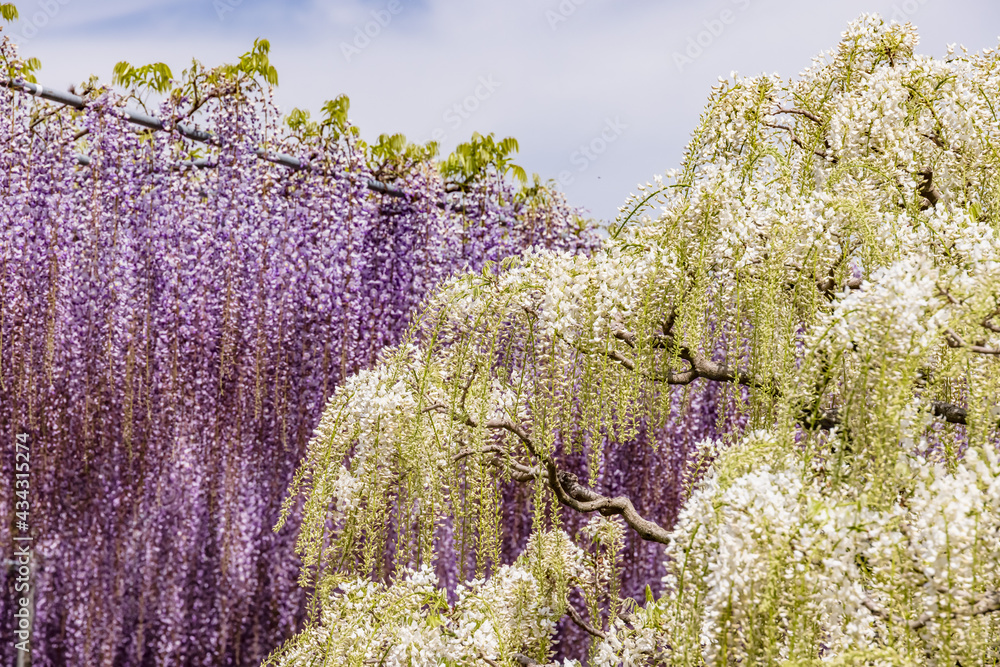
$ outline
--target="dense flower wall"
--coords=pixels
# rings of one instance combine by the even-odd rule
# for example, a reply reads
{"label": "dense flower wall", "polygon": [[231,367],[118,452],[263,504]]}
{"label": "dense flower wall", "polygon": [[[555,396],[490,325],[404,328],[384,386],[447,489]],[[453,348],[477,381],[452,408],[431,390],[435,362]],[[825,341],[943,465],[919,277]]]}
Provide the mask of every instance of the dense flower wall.
{"label": "dense flower wall", "polygon": [[[503,665],[590,666],[717,665],[997,665],[1000,634],[1000,196],[997,175],[1000,51],[951,48],[943,60],[919,56],[915,28],[864,14],[795,80],[766,76],[719,80],[679,169],[638,188],[602,247],[586,255],[535,248],[490,270],[456,277],[437,290],[402,343],[382,350],[375,364],[344,379],[327,403],[285,505],[289,519],[300,501],[302,576],[315,586],[316,615],[267,664]],[[514,483],[521,489],[520,512],[510,512],[505,492]],[[628,532],[663,549],[629,550]],[[679,387],[691,401],[678,405]]]}
{"label": "dense flower wall", "polygon": [[[530,245],[577,251],[593,247],[596,238],[556,192],[526,198],[494,172],[464,184],[460,194],[447,193],[445,181],[431,160],[410,160],[390,185],[409,194],[397,199],[366,188],[376,176],[370,151],[349,137],[332,145],[287,138],[265,87],[243,82],[202,106],[197,122],[220,138],[219,145],[201,149],[210,167],[183,166],[196,146],[172,133],[141,133],[121,118],[125,102],[107,89],[92,90],[81,113],[0,88],[0,428],[5,450],[21,428],[32,434],[30,516],[36,571],[33,665],[256,664],[300,623],[305,611],[292,525],[272,532],[284,494],[329,394],[347,375],[371,363],[380,347],[398,341],[426,292],[455,271],[474,270]],[[10,545],[14,532],[13,455],[0,458],[0,543]],[[262,144],[306,159],[308,168],[293,172],[254,156]],[[11,663],[12,595],[0,595],[1,661]],[[170,119],[184,105],[184,99],[165,102],[156,113]],[[18,58],[7,40],[0,45],[4,62],[17,70]],[[10,592],[13,574],[4,567],[0,589]],[[89,156],[89,165],[78,165],[77,152]]]}

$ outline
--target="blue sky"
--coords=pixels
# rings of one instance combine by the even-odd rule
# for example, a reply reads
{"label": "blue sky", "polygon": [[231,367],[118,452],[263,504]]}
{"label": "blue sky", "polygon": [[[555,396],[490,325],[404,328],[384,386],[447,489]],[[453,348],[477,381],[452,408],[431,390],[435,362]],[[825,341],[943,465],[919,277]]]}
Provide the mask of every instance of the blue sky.
{"label": "blue sky", "polygon": [[678,165],[685,144],[718,77],[735,70],[745,75],[772,71],[789,78],[807,66],[814,55],[834,47],[847,23],[864,11],[909,20],[919,28],[922,54],[942,55],[950,42],[976,50],[999,45],[1000,4],[992,0],[715,0],[700,2],[637,0],[347,0],[342,2],[238,0],[22,0],[15,2],[23,18],[5,29],[21,46],[21,54],[41,59],[40,84],[60,89],[95,74],[109,83],[114,63],[124,59],[136,64],[163,61],[179,73],[194,57],[208,65],[231,62],[259,37],[270,39],[272,61],[281,76],[276,99],[284,112],[298,106],[316,113],[323,102],[345,92],[352,100],[350,117],[369,141],[383,132],[401,132],[417,143],[439,138],[445,154],[476,131],[518,138],[521,150],[517,160],[527,170],[558,181],[572,204],[587,208],[595,218],[610,220],[635,185]]}

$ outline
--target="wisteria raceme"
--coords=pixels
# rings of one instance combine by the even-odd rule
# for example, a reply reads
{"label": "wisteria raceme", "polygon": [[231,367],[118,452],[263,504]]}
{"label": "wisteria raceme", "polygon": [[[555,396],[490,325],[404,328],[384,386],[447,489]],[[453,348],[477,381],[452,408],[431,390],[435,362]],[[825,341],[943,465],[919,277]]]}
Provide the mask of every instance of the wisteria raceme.
{"label": "wisteria raceme", "polygon": [[[589,255],[533,248],[491,270],[454,278],[437,290],[402,343],[382,350],[374,366],[347,378],[328,401],[285,504],[285,517],[304,498],[299,542],[304,576],[323,612],[268,661],[286,667],[332,660],[385,660],[385,664],[551,665],[560,641],[576,642],[564,652],[603,667],[754,665],[996,665],[1000,657],[1000,218],[999,154],[1000,50],[951,49],[944,60],[918,56],[914,28],[866,14],[849,25],[839,45],[790,82],[771,76],[719,80],[680,168],[631,196],[603,246]],[[693,406],[692,437],[660,489],[684,501],[675,522],[618,456],[640,463],[643,443],[664,452]],[[470,638],[467,613],[448,596],[439,565],[456,561],[461,574],[494,583],[500,605]],[[645,564],[625,563],[625,531],[662,549],[662,567],[642,596],[622,590],[622,572],[629,566],[649,577]],[[369,644],[360,645],[342,610],[375,578],[377,595],[361,602]],[[537,597],[550,602],[529,612],[515,641],[499,641],[499,620],[528,609]],[[533,512],[507,524],[503,492],[519,484]],[[536,565],[526,599],[503,551]],[[536,545],[556,534],[574,541],[561,558],[539,557]],[[699,383],[717,388],[699,401],[677,409],[678,388],[696,389]],[[421,596],[389,606],[380,602],[420,584]],[[432,619],[418,617],[433,595],[439,600]]]}
{"label": "wisteria raceme", "polygon": [[[366,183],[376,177],[370,152],[349,133],[335,145],[290,140],[264,84],[250,77],[223,76],[196,119],[221,140],[206,149],[211,167],[184,166],[196,145],[169,132],[139,133],[121,117],[125,101],[106,89],[90,90],[86,109],[78,112],[0,89],[0,360],[0,434],[10,443],[20,428],[32,433],[30,526],[37,569],[32,647],[34,665],[256,664],[299,626],[305,613],[292,527],[274,533],[280,504],[325,402],[339,382],[374,361],[379,348],[398,341],[427,292],[457,270],[475,270],[531,245],[586,252],[597,239],[557,192],[524,198],[496,173],[474,181],[456,198],[431,161],[410,161],[391,185],[409,195],[401,200],[369,191]],[[9,546],[14,533],[13,457],[0,462],[0,542]],[[292,172],[254,156],[259,146],[300,155],[309,167]],[[157,109],[161,118],[174,119],[192,100],[170,98]],[[12,637],[12,595],[4,595],[0,605],[3,637]],[[0,57],[16,76],[20,61],[5,37]],[[14,649],[5,639],[0,655],[9,664]],[[2,586],[11,589],[11,571],[4,567]],[[76,153],[88,155],[89,166],[77,165]]]}

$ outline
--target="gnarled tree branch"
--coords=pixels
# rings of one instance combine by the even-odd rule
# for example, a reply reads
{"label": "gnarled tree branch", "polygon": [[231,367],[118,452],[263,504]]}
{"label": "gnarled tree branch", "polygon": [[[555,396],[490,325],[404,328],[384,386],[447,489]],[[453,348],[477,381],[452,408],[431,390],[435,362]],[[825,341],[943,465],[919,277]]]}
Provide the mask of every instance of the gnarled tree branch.
{"label": "gnarled tree branch", "polygon": [[[809,150],[797,136],[792,128],[784,125],[764,122],[763,125],[775,129],[779,129],[788,132],[793,143],[794,143],[800,148],[804,150]],[[825,159],[827,157],[827,153],[818,149],[813,149],[812,152],[817,156]]]}
{"label": "gnarled tree branch", "polygon": [[[618,515],[645,540],[665,544],[669,543],[669,532],[661,526],[641,516],[630,499],[624,496],[607,497],[579,483],[578,478],[570,472],[560,470],[552,458],[539,450],[524,427],[507,418],[496,418],[488,420],[481,424],[474,418],[463,412],[453,412],[451,418],[473,428],[482,427],[493,430],[504,430],[513,434],[523,443],[530,454],[540,460],[544,466],[548,484],[561,504],[581,513],[599,512],[603,516]],[[533,479],[542,472],[518,463],[513,469],[524,477]],[[463,457],[473,453],[464,451],[455,456]]]}
{"label": "gnarled tree branch", "polygon": [[775,111],[773,115],[784,114],[789,114],[800,115],[818,124],[822,125],[823,122],[821,118],[812,112],[806,110],[794,108],[780,108]]}
{"label": "gnarled tree branch", "polygon": [[595,628],[582,617],[571,604],[567,604],[567,612],[571,620],[580,628],[592,636],[602,639],[607,639],[607,634],[603,631]]}
{"label": "gnarled tree branch", "polygon": [[929,202],[931,206],[935,206],[939,203],[947,201],[939,189],[933,182],[933,171],[929,168],[918,171],[918,193],[925,198]]}
{"label": "gnarled tree branch", "polygon": [[968,348],[971,352],[979,354],[996,355],[1000,355],[1000,349],[986,347],[980,343],[969,345],[956,332],[949,328],[945,332],[946,341],[949,347],[954,348]]}

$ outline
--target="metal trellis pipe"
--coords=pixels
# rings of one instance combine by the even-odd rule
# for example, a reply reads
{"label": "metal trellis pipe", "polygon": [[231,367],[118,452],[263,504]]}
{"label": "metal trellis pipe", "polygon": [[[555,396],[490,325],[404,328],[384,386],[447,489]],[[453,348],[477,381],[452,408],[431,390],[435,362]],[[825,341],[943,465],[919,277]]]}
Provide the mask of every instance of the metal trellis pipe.
{"label": "metal trellis pipe", "polygon": [[[21,92],[83,111],[87,105],[86,100],[72,93],[48,88],[34,83],[0,78],[0,85]],[[125,120],[136,125],[157,131],[167,131],[171,129],[186,138],[203,143],[217,142],[218,138],[213,133],[199,130],[179,123],[168,129],[161,120],[142,112],[127,109],[123,111]],[[303,168],[303,162],[295,157],[258,148],[254,151],[257,157],[288,168],[297,170]],[[369,180],[366,185],[369,190],[395,197],[407,197],[406,193],[375,180]],[[85,166],[90,163],[90,157],[83,155],[76,155],[77,162]],[[208,162],[195,161],[194,166],[204,167],[210,166]],[[438,206],[444,209],[448,206],[446,202],[439,202]]]}

